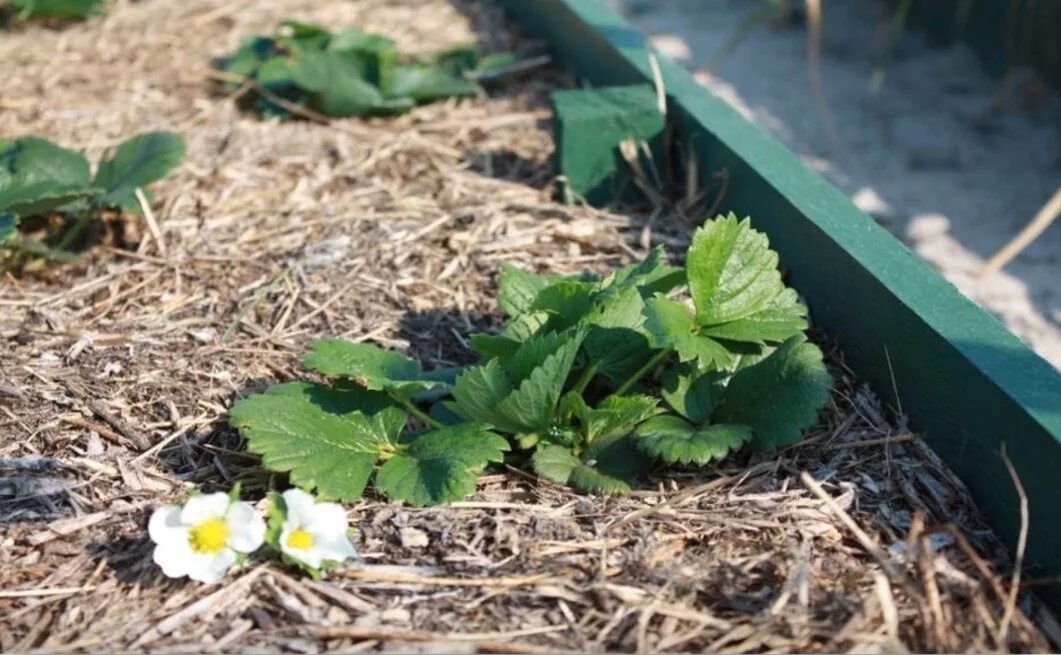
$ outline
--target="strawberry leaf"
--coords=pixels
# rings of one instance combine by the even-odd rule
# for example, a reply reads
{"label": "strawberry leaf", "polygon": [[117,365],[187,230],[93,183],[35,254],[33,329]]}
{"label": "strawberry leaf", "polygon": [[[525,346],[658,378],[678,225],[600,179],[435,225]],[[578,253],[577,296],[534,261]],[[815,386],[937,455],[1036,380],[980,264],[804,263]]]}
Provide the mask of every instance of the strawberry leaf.
{"label": "strawberry leaf", "polygon": [[816,422],[818,412],[828,401],[832,380],[823,363],[821,349],[805,341],[802,335],[790,339],[764,359],[737,371],[726,386],[713,417],[715,421],[750,425],[753,431],[752,446],[758,450],[769,450],[797,443],[802,437],[802,431]]}
{"label": "strawberry leaf", "polygon": [[594,443],[600,440],[629,434],[642,422],[660,413],[657,400],[646,395],[610,396],[606,398],[595,408],[588,407],[580,397],[573,394],[574,400],[572,407],[578,416],[588,442]]}
{"label": "strawberry leaf", "polygon": [[677,352],[681,362],[697,362],[700,367],[707,369],[723,369],[732,361],[733,356],[725,346],[712,338],[700,335],[689,310],[681,302],[658,296],[650,299],[646,302],[646,329],[653,336],[654,346],[662,348],[671,348]]}
{"label": "strawberry leaf", "polygon": [[666,265],[665,254],[662,246],[657,246],[651,250],[643,261],[620,268],[604,279],[601,284],[602,288],[616,287],[617,288],[636,287],[645,298],[649,298],[658,293],[665,294],[685,282],[685,272],[682,268]]}
{"label": "strawberry leaf", "polygon": [[105,0],[8,0],[8,2],[22,20],[43,19],[70,20],[80,20],[85,19],[98,13]]}
{"label": "strawberry leaf", "polygon": [[[621,477],[609,474],[598,467],[581,460],[566,447],[552,445],[543,445],[537,449],[531,460],[532,466],[536,473],[542,477],[560,484],[570,485],[583,492],[601,495],[622,495],[630,492],[630,484]],[[644,459],[638,454],[638,459]]]}
{"label": "strawberry leaf", "polygon": [[355,388],[339,390],[306,383],[294,383],[271,387],[264,393],[241,400],[231,408],[230,423],[241,431],[248,441],[248,450],[262,456],[263,465],[271,470],[289,473],[292,483],[305,488],[315,488],[322,498],[350,500],[360,496],[381,453],[395,449],[407,418],[404,410],[387,406],[381,395]]}
{"label": "strawberry leaf", "polygon": [[502,312],[510,317],[514,317],[529,310],[539,292],[549,285],[550,281],[548,277],[528,272],[510,264],[502,264],[498,282],[498,305]]}
{"label": "strawberry leaf", "polygon": [[166,177],[181,161],[185,153],[185,144],[182,137],[172,132],[152,132],[136,136],[120,144],[111,156],[104,158],[99,164],[93,184],[104,191],[103,202],[108,205],[116,206],[127,212],[139,212],[139,204],[135,196],[136,189],[145,187]]}
{"label": "strawberry leaf", "polygon": [[784,287],[777,269],[778,255],[769,248],[767,237],[751,228],[748,218],[741,221],[731,214],[726,217],[710,221],[696,231],[687,254],[687,271],[689,288],[696,308],[696,321],[699,325],[712,326],[748,317],[767,308]]}
{"label": "strawberry leaf", "polygon": [[441,69],[428,66],[412,65],[408,66],[397,66],[391,71],[385,88],[386,94],[390,97],[406,97],[418,102],[428,102],[449,97],[466,96],[475,96],[479,91],[479,87],[476,83],[461,76]]}
{"label": "strawberry leaf", "polygon": [[582,320],[589,329],[583,348],[598,372],[616,382],[621,382],[641,367],[654,354],[648,338],[644,332],[644,302],[637,288],[631,286],[610,286],[597,295],[595,308]]}
{"label": "strawberry leaf", "polygon": [[568,448],[563,446],[545,444],[537,448],[531,459],[532,467],[537,474],[556,483],[566,485],[569,481],[572,471],[583,463]]}
{"label": "strawberry leaf", "polygon": [[461,499],[475,490],[477,475],[489,463],[502,461],[504,452],[509,449],[508,442],[502,437],[493,433],[484,425],[472,423],[436,429],[422,434],[409,444],[408,449],[388,460],[377,472],[375,487],[391,498],[405,501],[418,506],[432,505]]}
{"label": "strawberry leaf", "polygon": [[664,399],[674,410],[687,419],[698,424],[708,420],[714,408],[715,387],[719,384],[720,375],[716,373],[704,373],[693,363],[680,363],[667,369],[662,376],[660,393]]}
{"label": "strawberry leaf", "polygon": [[493,359],[485,364],[469,368],[456,379],[452,392],[454,402],[448,407],[457,414],[468,420],[489,424],[500,430],[507,432],[520,432],[522,427],[497,411],[498,405],[512,393],[513,385],[506,375],[499,360]]}
{"label": "strawberry leaf", "polygon": [[807,329],[807,308],[799,299],[798,294],[792,289],[785,288],[779,293],[761,310],[742,318],[722,324],[703,326],[699,334],[721,339],[762,344],[769,342],[779,343]]}
{"label": "strawberry leaf", "polygon": [[518,387],[497,405],[497,413],[512,423],[521,427],[523,432],[535,432],[547,430],[553,424],[558,401],[585,333],[580,331],[573,334],[543,360],[542,364],[534,369],[527,377],[520,382]]}
{"label": "strawberry leaf", "polygon": [[0,144],[0,211],[24,217],[50,212],[79,199],[90,197],[98,192],[91,188],[89,163],[82,154],[35,137],[25,137]]}
{"label": "strawberry leaf", "polygon": [[721,459],[734,450],[738,449],[751,439],[751,430],[748,426],[736,424],[720,424],[698,427],[676,416],[670,415],[653,417],[640,425],[632,438],[640,450],[669,464],[693,464],[704,465],[711,461]]}
{"label": "strawberry leaf", "polygon": [[585,493],[600,495],[624,495],[629,493],[631,489],[629,482],[620,477],[607,473],[600,468],[583,463],[573,469],[567,482],[574,488]]}
{"label": "strawberry leaf", "polygon": [[306,367],[328,376],[349,378],[369,390],[384,390],[409,398],[418,393],[441,386],[442,382],[425,378],[419,363],[399,353],[388,351],[369,343],[359,343],[338,339],[318,340],[310,344],[308,353],[303,357],[302,364]]}
{"label": "strawberry leaf", "polygon": [[2,245],[5,241],[16,233],[19,223],[18,215],[5,213],[0,213],[0,245]]}

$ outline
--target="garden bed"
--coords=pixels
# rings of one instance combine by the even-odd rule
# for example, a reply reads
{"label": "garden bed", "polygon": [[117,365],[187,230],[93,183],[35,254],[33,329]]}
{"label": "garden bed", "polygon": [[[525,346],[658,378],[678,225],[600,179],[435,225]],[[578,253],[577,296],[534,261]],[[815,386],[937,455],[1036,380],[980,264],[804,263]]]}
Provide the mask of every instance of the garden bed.
{"label": "garden bed", "polygon": [[[733,458],[718,468],[653,478],[627,498],[588,498],[513,469],[496,469],[465,502],[422,510],[368,498],[349,506],[361,562],[316,583],[262,560],[218,587],[167,581],[153,564],[144,526],[152,507],[184,497],[190,486],[227,487],[240,480],[246,496],[257,500],[271,483],[226,420],[231,402],[272,382],[298,378],[297,358],[311,339],[336,336],[405,349],[430,367],[466,364],[468,334],[497,327],[494,278],[502,261],[543,272],[599,271],[642,257],[652,243],[681,253],[694,225],[675,213],[598,210],[555,204],[548,92],[574,81],[545,70],[492,90],[487,98],[431,104],[395,119],[269,122],[239,110],[208,76],[209,58],[232,50],[238,35],[268,31],[288,16],[385,32],[409,50],[431,51],[476,37],[492,50],[513,47],[499,12],[474,2],[363,0],[359,2],[153,0],[117,3],[105,18],[57,31],[32,27],[2,39],[0,55],[12,71],[0,103],[0,135],[35,133],[94,154],[138,130],[175,129],[187,138],[187,162],[158,187],[157,232],[131,224],[121,243],[102,244],[77,264],[2,279],[0,331],[6,354],[0,373],[0,519],[0,650],[295,651],[360,648],[470,650],[836,651],[841,650],[1050,650],[1050,643],[1008,596],[1010,563],[961,485],[895,413],[849,372],[827,335],[819,335],[837,385],[829,406],[804,443],[775,455]],[[9,468],[28,457],[42,457],[35,470]]]}

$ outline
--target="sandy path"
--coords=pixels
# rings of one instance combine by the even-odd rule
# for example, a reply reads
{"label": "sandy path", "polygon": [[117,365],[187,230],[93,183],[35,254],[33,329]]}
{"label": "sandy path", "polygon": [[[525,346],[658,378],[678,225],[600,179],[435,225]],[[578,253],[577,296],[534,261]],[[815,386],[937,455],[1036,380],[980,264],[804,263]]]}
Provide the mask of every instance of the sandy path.
{"label": "sandy path", "polygon": [[789,146],[937,269],[970,298],[996,315],[1007,327],[1058,368],[1061,364],[1061,228],[1056,224],[1002,272],[982,281],[975,280],[982,263],[1017,233],[1061,185],[1061,98],[1030,84],[1017,84],[1013,93],[1002,94],[1000,82],[982,71],[969,50],[930,50],[918,33],[907,34],[898,46],[879,96],[869,90],[875,51],[885,21],[873,3],[825,2],[821,78],[836,127],[834,139],[825,128],[810,91],[806,65],[806,32],[802,25],[773,27],[763,22],[709,74],[706,67],[719,48],[739,30],[744,19],[758,9],[760,3],[732,0],[669,0],[665,2],[615,0],[661,51],[688,66],[700,82]]}

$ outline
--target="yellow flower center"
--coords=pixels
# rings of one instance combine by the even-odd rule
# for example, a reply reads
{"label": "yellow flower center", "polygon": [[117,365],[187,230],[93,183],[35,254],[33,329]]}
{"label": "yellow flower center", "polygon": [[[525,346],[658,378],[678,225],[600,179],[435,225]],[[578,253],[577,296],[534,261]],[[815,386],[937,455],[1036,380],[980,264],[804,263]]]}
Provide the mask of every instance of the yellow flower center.
{"label": "yellow flower center", "polygon": [[190,530],[189,539],[192,549],[198,553],[205,554],[213,554],[223,549],[227,542],[230,530],[223,519],[212,519],[197,525]]}
{"label": "yellow flower center", "polygon": [[288,536],[286,541],[286,545],[291,548],[299,550],[307,550],[314,545],[314,538],[312,534],[303,529],[299,528],[291,532]]}

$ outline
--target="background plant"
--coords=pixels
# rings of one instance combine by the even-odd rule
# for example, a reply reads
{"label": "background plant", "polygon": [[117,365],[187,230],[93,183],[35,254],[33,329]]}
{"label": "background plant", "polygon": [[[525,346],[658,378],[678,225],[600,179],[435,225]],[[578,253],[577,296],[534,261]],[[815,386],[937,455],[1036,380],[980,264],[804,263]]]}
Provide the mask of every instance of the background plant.
{"label": "background plant", "polygon": [[304,107],[328,116],[340,117],[396,114],[406,111],[416,105],[450,97],[475,95],[481,90],[474,78],[511,64],[514,58],[508,53],[482,56],[476,44],[465,45],[432,55],[416,58],[403,58],[390,38],[354,29],[333,33],[317,25],[291,20],[285,22],[275,36],[248,36],[236,52],[220,62],[220,67],[227,75],[230,88],[235,89],[249,80],[259,92],[253,96],[253,107],[266,116],[289,116],[293,108]]}
{"label": "background plant", "polygon": [[82,20],[101,12],[106,0],[0,0],[0,18],[4,14],[10,15],[19,20]]}
{"label": "background plant", "polygon": [[[135,193],[139,188],[149,201],[148,185],[165,177],[180,163],[185,151],[184,140],[178,135],[167,132],[151,132],[134,137],[124,142],[103,157],[92,174],[88,160],[79,152],[67,149],[40,138],[29,136],[10,141],[0,140],[0,244],[12,255],[38,255],[59,260],[69,258],[69,251],[90,221],[100,217],[103,211],[114,209],[127,213],[139,213],[140,206]],[[40,241],[18,235],[18,226],[32,220],[40,223],[45,235]],[[52,226],[47,218],[58,218],[57,225]]]}
{"label": "background plant", "polygon": [[419,505],[456,500],[473,491],[479,470],[506,457],[548,479],[591,493],[626,493],[636,476],[656,464],[704,465],[743,447],[770,450],[798,442],[828,399],[831,382],[818,347],[806,341],[807,311],[795,292],[784,285],[766,237],[732,215],[708,222],[694,234],[683,268],[669,266],[659,248],[639,263],[617,269],[607,276],[542,276],[505,265],[499,279],[498,305],[508,320],[499,334],[474,334],[469,342],[481,360],[458,375],[422,372],[418,362],[368,344],[329,340],[313,343],[302,364],[333,382],[282,384],[236,403],[230,417],[268,469],[289,472],[292,482],[330,498],[351,499],[360,495],[375,471],[374,487],[385,495]]}

